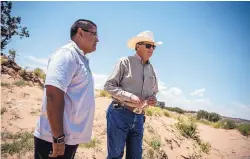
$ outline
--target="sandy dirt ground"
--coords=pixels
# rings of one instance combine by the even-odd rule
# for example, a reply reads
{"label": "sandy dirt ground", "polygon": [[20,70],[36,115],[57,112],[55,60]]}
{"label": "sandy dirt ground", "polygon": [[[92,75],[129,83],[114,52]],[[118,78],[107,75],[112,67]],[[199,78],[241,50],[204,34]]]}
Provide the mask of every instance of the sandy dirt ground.
{"label": "sandy dirt ground", "polygon": [[[9,132],[13,133],[29,131],[30,132],[34,131],[41,107],[43,90],[37,86],[29,86],[19,87],[11,84],[10,86],[1,86],[1,132]],[[178,121],[172,118],[163,116],[159,117],[153,116],[151,117],[147,117],[144,127],[145,131],[144,133],[143,150],[143,158],[163,158],[167,155],[168,159],[180,159],[191,158],[189,157],[199,150],[197,144],[194,140],[188,139],[180,135],[174,124]],[[210,154],[201,153],[203,159],[250,159],[250,138],[243,136],[236,130],[232,130],[216,129],[206,125],[198,124],[198,128],[200,137],[204,142],[209,142],[211,146]],[[91,148],[87,148],[81,145],[77,151],[75,159],[90,159],[94,158],[99,159],[104,159],[107,154],[107,150],[106,145],[107,141],[106,136],[106,110],[111,101],[110,99],[103,97],[96,97],[96,108],[93,131],[93,139],[95,138],[97,142],[96,146]],[[16,154],[12,156],[10,155],[4,156],[2,153],[2,158],[24,158],[22,159],[33,158],[33,152],[31,151],[21,155]],[[151,149],[149,142],[152,138],[156,138],[160,139],[161,147],[160,145],[160,150],[156,151]],[[9,79],[7,75],[1,75],[1,83],[14,83],[13,79]],[[5,111],[2,113],[3,107]]]}

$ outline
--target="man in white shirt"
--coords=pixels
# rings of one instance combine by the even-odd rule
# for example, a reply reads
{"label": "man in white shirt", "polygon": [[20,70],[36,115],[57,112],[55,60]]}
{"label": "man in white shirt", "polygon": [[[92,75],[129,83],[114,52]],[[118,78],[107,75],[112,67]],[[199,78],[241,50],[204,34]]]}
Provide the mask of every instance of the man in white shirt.
{"label": "man in white shirt", "polygon": [[98,41],[96,24],[91,21],[83,19],[79,19],[72,25],[70,33],[70,42],[57,50],[53,53],[48,62],[47,69],[41,115],[38,120],[37,126],[34,133],[35,139],[34,145],[35,149],[34,154],[35,159],[56,158],[70,159],[74,158],[78,145],[79,144],[89,142],[91,139],[95,106],[94,89],[93,77],[89,65],[89,61],[85,55],[96,50],[96,46]]}

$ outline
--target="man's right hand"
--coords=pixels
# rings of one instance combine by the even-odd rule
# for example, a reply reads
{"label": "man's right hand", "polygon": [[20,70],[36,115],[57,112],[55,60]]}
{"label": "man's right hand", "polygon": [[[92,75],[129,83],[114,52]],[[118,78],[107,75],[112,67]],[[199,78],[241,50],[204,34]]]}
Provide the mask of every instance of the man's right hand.
{"label": "man's right hand", "polygon": [[49,157],[53,158],[54,157],[63,156],[65,151],[65,144],[63,143],[58,144],[60,143],[53,143],[52,149],[53,148],[49,155]]}
{"label": "man's right hand", "polygon": [[140,99],[140,98],[135,95],[132,95],[131,98],[131,102],[137,105],[137,107],[141,108],[144,104],[145,100]]}

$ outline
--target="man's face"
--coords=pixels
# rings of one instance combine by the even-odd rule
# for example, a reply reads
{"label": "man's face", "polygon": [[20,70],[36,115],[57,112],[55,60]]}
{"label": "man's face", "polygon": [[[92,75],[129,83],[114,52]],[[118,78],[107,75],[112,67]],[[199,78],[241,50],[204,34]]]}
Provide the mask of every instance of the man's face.
{"label": "man's face", "polygon": [[99,42],[97,33],[97,29],[94,25],[90,24],[89,25],[88,29],[82,29],[82,33],[83,32],[81,39],[82,37],[82,45],[84,49],[85,52],[88,53],[95,51],[96,49],[97,42]]}
{"label": "man's face", "polygon": [[144,41],[146,42],[142,42],[138,44],[136,45],[138,45],[137,50],[137,51],[141,56],[143,59],[147,61],[148,60],[149,60],[153,53],[155,48],[157,47],[151,42],[148,42]]}

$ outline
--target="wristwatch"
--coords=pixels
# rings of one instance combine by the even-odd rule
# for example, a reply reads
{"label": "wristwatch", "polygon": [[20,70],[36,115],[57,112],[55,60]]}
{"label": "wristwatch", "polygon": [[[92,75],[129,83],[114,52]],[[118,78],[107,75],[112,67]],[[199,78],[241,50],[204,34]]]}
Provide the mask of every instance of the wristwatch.
{"label": "wristwatch", "polygon": [[65,135],[62,135],[58,137],[57,138],[53,137],[53,142],[59,144],[65,143],[65,140],[64,142]]}

